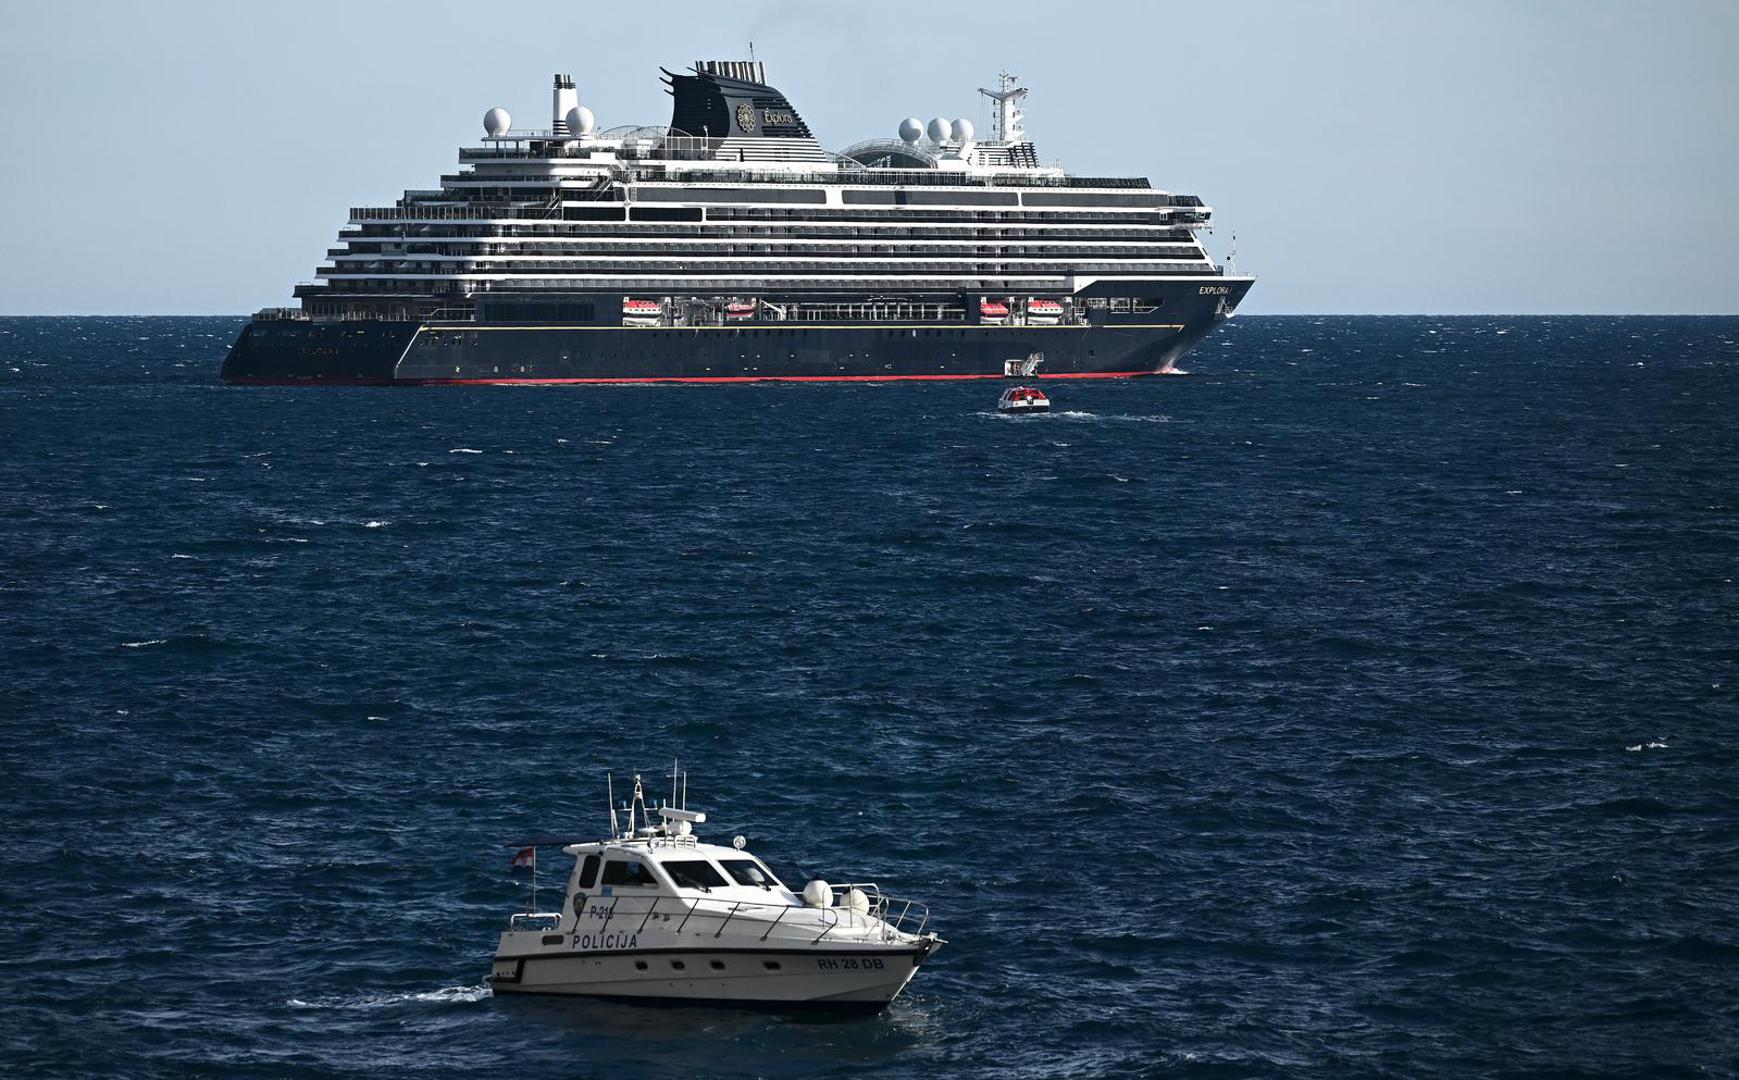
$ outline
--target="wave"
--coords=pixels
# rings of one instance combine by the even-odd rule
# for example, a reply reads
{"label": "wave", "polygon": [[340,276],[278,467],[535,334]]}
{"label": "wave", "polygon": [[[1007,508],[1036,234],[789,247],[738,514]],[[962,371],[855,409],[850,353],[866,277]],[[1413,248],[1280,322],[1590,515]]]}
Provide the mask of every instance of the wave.
{"label": "wave", "polygon": [[473,986],[451,986],[432,991],[381,994],[335,995],[306,1000],[293,997],[285,1000],[285,1006],[300,1009],[354,1009],[359,1010],[388,1008],[412,1004],[467,1004],[485,1000],[493,995],[486,983]]}

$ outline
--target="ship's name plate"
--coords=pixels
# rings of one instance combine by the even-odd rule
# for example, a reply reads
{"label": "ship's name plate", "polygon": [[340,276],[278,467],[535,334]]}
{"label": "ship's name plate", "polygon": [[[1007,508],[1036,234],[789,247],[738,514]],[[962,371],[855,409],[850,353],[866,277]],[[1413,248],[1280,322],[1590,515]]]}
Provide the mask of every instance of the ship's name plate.
{"label": "ship's name plate", "polygon": [[796,121],[793,113],[781,110],[768,109],[763,112],[763,124],[772,125],[794,125]]}

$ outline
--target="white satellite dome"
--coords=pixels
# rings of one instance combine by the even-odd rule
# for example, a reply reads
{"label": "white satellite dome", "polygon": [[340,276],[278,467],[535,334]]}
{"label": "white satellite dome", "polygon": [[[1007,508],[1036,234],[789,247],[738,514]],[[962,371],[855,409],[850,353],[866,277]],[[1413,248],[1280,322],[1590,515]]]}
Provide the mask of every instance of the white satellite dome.
{"label": "white satellite dome", "polygon": [[825,880],[815,879],[808,882],[803,890],[802,897],[808,906],[819,908],[823,908],[831,906],[833,898],[831,888]]}
{"label": "white satellite dome", "polygon": [[898,131],[901,139],[907,142],[916,142],[922,135],[924,130],[922,121],[916,117],[909,117],[901,121]]}
{"label": "white satellite dome", "polygon": [[569,110],[564,118],[570,133],[578,135],[589,135],[593,133],[596,125],[594,114],[589,108],[582,106],[578,106]]}
{"label": "white satellite dome", "polygon": [[488,136],[495,137],[504,134],[511,128],[511,116],[504,108],[496,107],[489,110],[484,116],[484,126]]}
{"label": "white satellite dome", "polygon": [[967,118],[959,118],[953,121],[952,134],[955,140],[962,143],[970,142],[974,138],[975,130],[973,124]]}
{"label": "white satellite dome", "polygon": [[949,121],[938,116],[930,121],[927,130],[930,140],[935,143],[941,143],[946,141],[951,137],[953,129]]}
{"label": "white satellite dome", "polygon": [[868,915],[871,906],[867,895],[864,891],[855,887],[847,889],[840,899],[838,906],[861,915]]}

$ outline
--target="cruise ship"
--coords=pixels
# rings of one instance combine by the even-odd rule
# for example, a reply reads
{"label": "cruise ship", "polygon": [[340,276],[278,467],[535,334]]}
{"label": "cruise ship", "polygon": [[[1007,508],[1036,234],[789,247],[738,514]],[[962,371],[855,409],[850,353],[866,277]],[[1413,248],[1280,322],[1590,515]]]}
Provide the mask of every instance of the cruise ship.
{"label": "cruise ship", "polygon": [[1199,197],[1155,189],[1145,178],[1077,176],[1042,160],[1024,128],[1025,85],[1006,72],[988,89],[987,138],[968,119],[905,119],[892,137],[825,150],[790,100],[767,82],[761,61],[698,61],[685,73],[662,72],[673,103],[669,125],[600,128],[571,77],[555,75],[549,128],[521,131],[500,107],[487,111],[481,145],[459,150],[459,169],[428,190],[408,190],[393,206],[354,208],[314,281],[296,286],[298,306],[256,313],[227,354],[220,375],[232,384],[402,385],[1119,377],[1163,374],[1237,307],[1255,279],[1213,262],[1199,239],[1212,213]]}

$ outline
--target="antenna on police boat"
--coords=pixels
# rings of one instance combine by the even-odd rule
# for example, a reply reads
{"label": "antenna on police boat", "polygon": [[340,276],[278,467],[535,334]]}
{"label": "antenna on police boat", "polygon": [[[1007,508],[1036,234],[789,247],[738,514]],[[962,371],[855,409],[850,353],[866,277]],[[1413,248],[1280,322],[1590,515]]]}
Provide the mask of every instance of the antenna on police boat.
{"label": "antenna on police boat", "polygon": [[620,837],[613,795],[613,778],[607,771],[607,799],[609,807],[611,834],[613,840]]}
{"label": "antenna on police boat", "polygon": [[673,757],[673,767],[671,777],[671,792],[669,805],[673,808],[678,808],[678,792],[679,776],[678,767],[679,763],[677,758]]}
{"label": "antenna on police boat", "polygon": [[1236,254],[1236,234],[1234,231],[1231,236],[1231,245],[1227,257],[1225,272],[1229,274],[1236,274],[1236,268],[1235,264]]}

